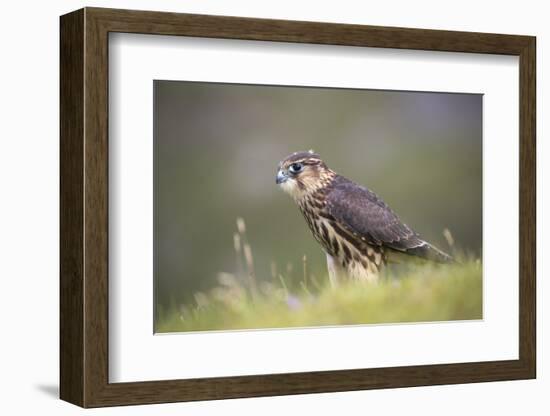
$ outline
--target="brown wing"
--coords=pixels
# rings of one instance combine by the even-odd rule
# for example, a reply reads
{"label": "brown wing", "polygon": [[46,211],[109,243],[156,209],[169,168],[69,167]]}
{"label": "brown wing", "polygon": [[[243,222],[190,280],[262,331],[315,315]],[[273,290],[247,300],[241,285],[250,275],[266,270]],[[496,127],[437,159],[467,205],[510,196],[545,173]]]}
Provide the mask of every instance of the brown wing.
{"label": "brown wing", "polygon": [[338,176],[333,182],[331,189],[327,192],[327,207],[330,213],[341,225],[359,236],[371,245],[388,247],[392,249],[432,260],[443,262],[451,261],[451,257],[442,252],[420,238],[418,234],[400,220],[396,214],[374,193],[368,189],[352,182],[342,177]]}

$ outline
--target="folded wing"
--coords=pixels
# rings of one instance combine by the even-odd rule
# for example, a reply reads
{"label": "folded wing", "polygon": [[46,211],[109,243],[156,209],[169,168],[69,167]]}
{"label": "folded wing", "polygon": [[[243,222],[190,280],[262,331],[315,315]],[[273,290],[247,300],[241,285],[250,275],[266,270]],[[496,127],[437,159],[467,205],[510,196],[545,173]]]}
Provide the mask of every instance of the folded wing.
{"label": "folded wing", "polygon": [[422,239],[418,234],[400,220],[384,201],[371,191],[340,176],[333,183],[332,187],[327,195],[327,207],[329,212],[340,225],[369,244],[376,246],[381,246],[412,255],[439,262],[451,262],[452,258]]}

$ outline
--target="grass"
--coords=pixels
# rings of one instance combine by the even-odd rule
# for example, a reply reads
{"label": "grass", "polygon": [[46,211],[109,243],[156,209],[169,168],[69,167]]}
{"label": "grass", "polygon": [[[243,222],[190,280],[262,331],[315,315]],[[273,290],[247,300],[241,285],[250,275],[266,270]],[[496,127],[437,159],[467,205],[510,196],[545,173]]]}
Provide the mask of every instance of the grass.
{"label": "grass", "polygon": [[[459,259],[456,264],[448,265],[427,264],[406,266],[405,270],[392,268],[375,284],[352,281],[346,282],[334,288],[329,285],[328,278],[319,279],[308,273],[307,261],[304,257],[302,279],[298,282],[288,282],[273,265],[269,279],[260,279],[256,276],[251,248],[246,238],[246,228],[243,220],[239,218],[234,239],[234,246],[237,259],[237,270],[236,274],[220,273],[218,277],[218,285],[206,293],[200,292],[195,294],[193,304],[174,306],[168,309],[159,311],[155,332],[174,332],[320,326],[327,325],[372,324],[482,319],[482,268],[479,260],[454,252]],[[453,242],[449,233],[447,240]]]}

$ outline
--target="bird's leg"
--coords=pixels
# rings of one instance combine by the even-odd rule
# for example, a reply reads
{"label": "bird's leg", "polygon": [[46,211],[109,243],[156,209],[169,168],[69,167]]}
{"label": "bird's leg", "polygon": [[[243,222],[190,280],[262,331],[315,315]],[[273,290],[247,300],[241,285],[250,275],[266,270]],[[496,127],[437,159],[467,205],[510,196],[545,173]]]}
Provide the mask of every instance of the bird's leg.
{"label": "bird's leg", "polygon": [[327,253],[326,255],[327,261],[327,265],[329,276],[329,280],[331,284],[332,287],[337,287],[342,277],[342,272],[341,268],[333,257]]}

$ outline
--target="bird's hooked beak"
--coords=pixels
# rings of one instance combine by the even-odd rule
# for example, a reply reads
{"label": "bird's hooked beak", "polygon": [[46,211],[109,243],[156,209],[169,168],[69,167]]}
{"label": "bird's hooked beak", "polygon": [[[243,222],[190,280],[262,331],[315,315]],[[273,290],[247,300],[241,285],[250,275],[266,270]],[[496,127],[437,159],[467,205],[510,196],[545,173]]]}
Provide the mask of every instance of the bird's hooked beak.
{"label": "bird's hooked beak", "polygon": [[276,184],[278,184],[278,185],[283,183],[288,179],[288,175],[281,169],[279,169],[276,176]]}

